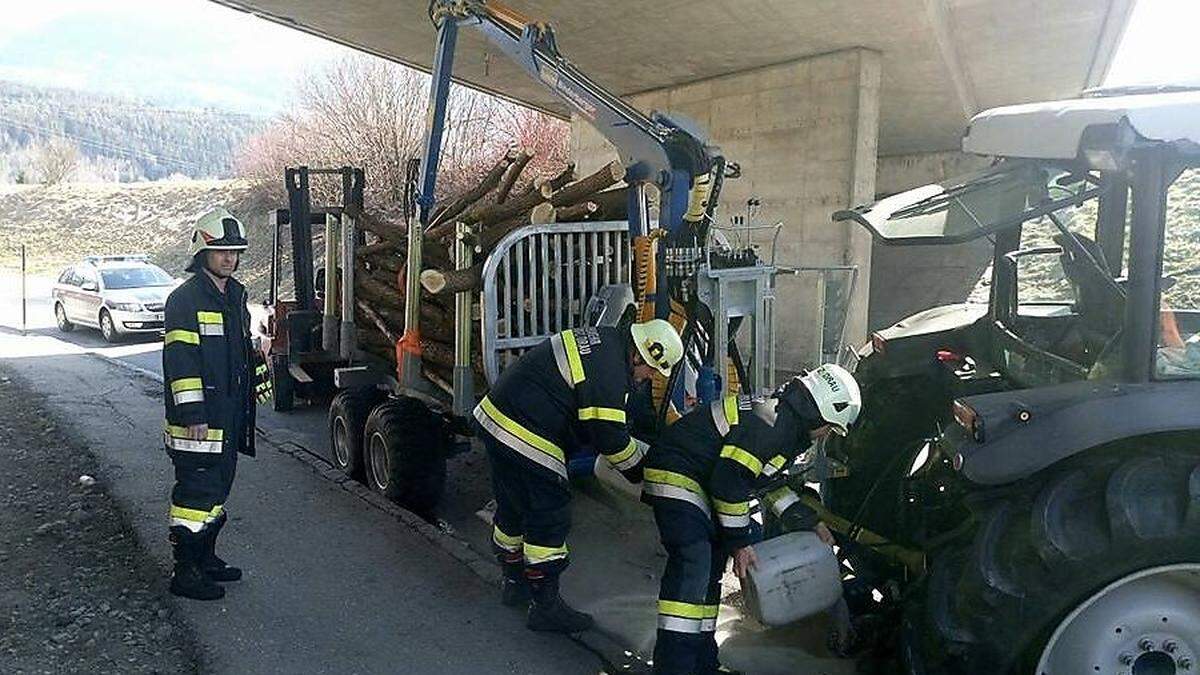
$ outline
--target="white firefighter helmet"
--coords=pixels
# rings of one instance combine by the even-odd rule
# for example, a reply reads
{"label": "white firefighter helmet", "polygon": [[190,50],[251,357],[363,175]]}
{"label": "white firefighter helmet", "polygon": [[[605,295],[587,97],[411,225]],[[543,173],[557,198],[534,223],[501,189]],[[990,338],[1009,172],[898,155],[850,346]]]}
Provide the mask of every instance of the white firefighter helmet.
{"label": "white firefighter helmet", "polygon": [[862,398],[859,386],[851,373],[841,366],[834,364],[824,364],[813,370],[803,373],[796,378],[810,393],[823,420],[832,426],[834,433],[845,436],[849,427],[858,417],[862,407]]}
{"label": "white firefighter helmet", "polygon": [[248,247],[243,224],[225,208],[217,207],[203,214],[196,221],[190,238],[189,255],[194,256],[202,250],[244,250]]}
{"label": "white firefighter helmet", "polygon": [[668,321],[661,319],[631,324],[630,330],[633,341],[642,359],[665,376],[669,376],[673,367],[683,358],[683,347],[681,339],[677,331]]}

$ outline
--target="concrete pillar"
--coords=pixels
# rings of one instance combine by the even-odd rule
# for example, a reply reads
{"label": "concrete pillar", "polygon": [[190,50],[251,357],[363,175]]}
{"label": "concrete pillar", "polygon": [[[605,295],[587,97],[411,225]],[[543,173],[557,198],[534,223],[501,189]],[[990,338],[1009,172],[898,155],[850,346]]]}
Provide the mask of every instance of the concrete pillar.
{"label": "concrete pillar", "polygon": [[[866,337],[871,248],[870,237],[856,227],[831,223],[831,212],[870,200],[875,191],[881,65],[879,53],[857,47],[797,61],[630,96],[630,103],[646,111],[662,110],[687,116],[705,128],[729,160],[741,164],[743,178],[725,183],[717,224],[728,225],[731,216],[745,213],[747,199],[757,197],[762,203],[758,221],[768,224],[784,222],[776,251],[777,264],[788,266],[855,265],[858,269],[857,283],[849,304],[846,339],[855,346]],[[783,370],[794,370],[819,361],[816,317],[820,314],[817,275],[781,278],[777,305],[778,365]],[[572,155],[582,174],[595,169],[614,158],[616,153],[585,121],[577,119],[572,122]],[[763,255],[769,255],[769,236],[755,237]]]}

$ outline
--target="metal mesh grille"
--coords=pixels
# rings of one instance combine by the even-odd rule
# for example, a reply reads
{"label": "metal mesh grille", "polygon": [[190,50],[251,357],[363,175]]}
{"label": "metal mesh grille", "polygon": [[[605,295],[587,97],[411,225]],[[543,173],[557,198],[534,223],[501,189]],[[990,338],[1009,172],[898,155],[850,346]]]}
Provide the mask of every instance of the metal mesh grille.
{"label": "metal mesh grille", "polygon": [[628,224],[623,221],[589,223],[562,223],[547,225],[532,225],[510,233],[489,256],[483,271],[481,341],[486,375],[489,383],[494,382],[500,371],[526,350],[557,332],[581,325],[586,302],[604,285],[630,282],[630,262]]}

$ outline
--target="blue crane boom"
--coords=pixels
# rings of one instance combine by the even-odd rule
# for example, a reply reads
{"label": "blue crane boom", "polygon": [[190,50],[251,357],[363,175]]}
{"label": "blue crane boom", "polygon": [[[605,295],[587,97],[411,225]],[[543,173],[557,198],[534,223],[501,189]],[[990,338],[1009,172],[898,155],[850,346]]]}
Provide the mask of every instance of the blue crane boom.
{"label": "blue crane boom", "polygon": [[[609,92],[579,70],[559,53],[553,30],[547,23],[535,22],[495,0],[431,0],[429,7],[430,18],[438,28],[418,197],[418,220],[409,224],[406,294],[406,333],[400,344],[402,386],[415,387],[420,372],[419,321],[419,274],[422,267],[421,235],[428,226],[434,201],[440,153],[458,29],[464,27],[475,28],[519,67],[591,124],[615,147],[626,172],[625,181],[630,185],[628,214],[631,236],[645,235],[649,229],[646,187],[652,184],[659,192],[658,226],[666,230],[669,240],[683,231],[685,223],[711,218],[710,195],[715,197],[713,172],[722,173],[725,163],[690,124],[658,112],[648,116]],[[656,308],[661,316],[667,311],[665,278],[660,272]]]}

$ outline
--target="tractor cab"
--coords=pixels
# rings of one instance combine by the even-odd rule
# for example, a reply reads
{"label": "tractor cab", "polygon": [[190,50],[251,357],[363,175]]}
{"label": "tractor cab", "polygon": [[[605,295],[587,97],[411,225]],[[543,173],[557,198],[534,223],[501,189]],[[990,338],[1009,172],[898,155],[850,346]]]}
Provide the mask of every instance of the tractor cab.
{"label": "tractor cab", "polygon": [[[1200,174],[1200,92],[1186,91],[1083,99],[1003,108],[976,116],[964,138],[964,151],[998,157],[992,167],[943,184],[924,186],[834,215],[835,220],[859,222],[880,243],[893,246],[953,244],[986,237],[993,245],[992,264],[971,299],[988,307],[960,312],[959,333],[941,345],[943,362],[1000,375],[1003,388],[1027,388],[1084,380],[1144,381],[1161,377],[1200,377],[1200,289]],[[875,335],[872,346],[888,349],[891,338],[923,333],[919,315]],[[928,326],[939,334],[946,326]]]}

